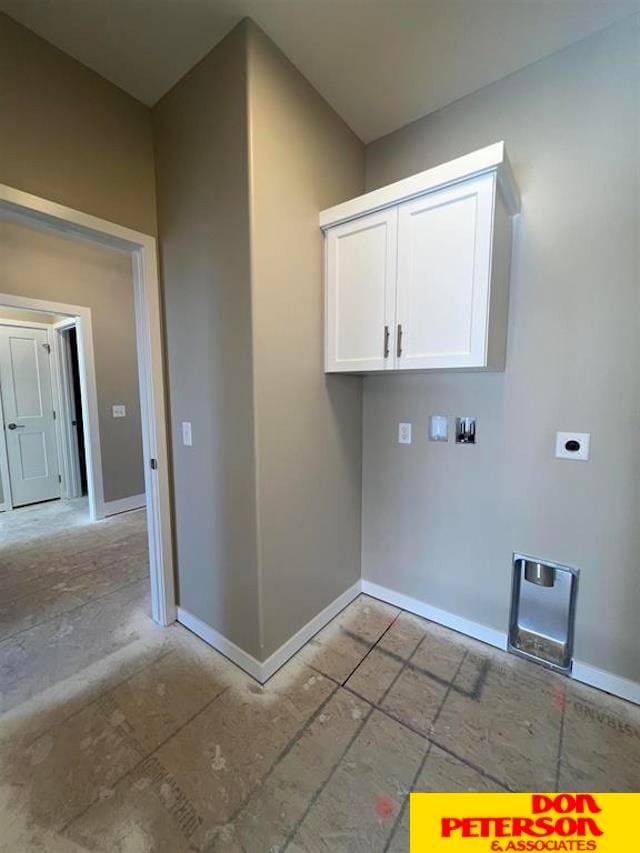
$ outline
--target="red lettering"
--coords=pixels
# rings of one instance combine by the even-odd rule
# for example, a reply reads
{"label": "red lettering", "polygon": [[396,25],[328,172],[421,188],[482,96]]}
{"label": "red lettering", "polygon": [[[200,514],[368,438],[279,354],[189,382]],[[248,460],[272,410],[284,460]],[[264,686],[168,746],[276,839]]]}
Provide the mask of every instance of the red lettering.
{"label": "red lettering", "polygon": [[451,837],[451,832],[459,829],[463,827],[464,822],[462,820],[453,818],[442,818],[441,821],[441,833],[442,837]]}
{"label": "red lettering", "polygon": [[579,829],[578,834],[582,835],[586,835],[589,833],[594,836],[603,836],[603,831],[598,826],[593,818],[580,818],[578,821]]}
{"label": "red lettering", "polygon": [[596,814],[601,812],[601,808],[597,804],[593,796],[586,794],[573,795],[564,793],[555,797],[539,794],[532,795],[532,810],[535,815],[553,810],[560,814],[567,814],[572,812],[583,813],[586,811]]}
{"label": "red lettering", "polygon": [[494,823],[495,828],[494,832],[495,836],[500,838],[511,835],[509,831],[511,822],[509,818],[495,818]]}
{"label": "red lettering", "polygon": [[553,799],[547,796],[539,794],[534,794],[532,797],[532,813],[537,814],[553,809]]}
{"label": "red lettering", "polygon": [[512,821],[512,835],[516,837],[525,834],[527,835],[532,834],[531,831],[534,826],[534,820],[530,818],[523,818],[515,817]]}
{"label": "red lettering", "polygon": [[601,813],[601,808],[597,804],[595,800],[591,795],[586,794],[578,795],[578,802],[581,807],[577,809],[581,813],[585,810],[583,805],[586,805],[588,809],[591,813]]}
{"label": "red lettering", "polygon": [[480,837],[479,833],[474,833],[474,828],[475,830],[477,824],[482,822],[481,819],[473,818],[465,818],[464,821],[463,837],[467,838],[470,837]]}
{"label": "red lettering", "polygon": [[576,834],[577,828],[577,821],[573,818],[562,818],[555,823],[555,832],[562,837],[565,837]]}
{"label": "red lettering", "polygon": [[[604,835],[592,817],[555,817],[548,815],[539,818],[521,817],[487,817],[441,818],[441,837],[448,838],[459,831],[462,838],[485,838],[493,836],[497,838],[528,836],[535,839],[547,838],[555,834],[563,838],[572,836],[583,837],[590,835],[597,837]],[[547,811],[557,805],[554,800],[543,795],[535,795],[539,798],[536,804],[536,812]],[[564,799],[556,798],[560,812],[566,811],[571,795],[560,795]],[[527,842],[533,845],[530,849],[547,849],[544,845],[548,842]],[[591,802],[586,804],[589,809],[593,808],[600,811],[591,797]],[[569,844],[578,844],[577,839]],[[555,849],[566,849],[565,845]]]}
{"label": "red lettering", "polygon": [[575,798],[566,794],[561,794],[554,799],[553,804],[555,810],[562,814],[566,814],[575,810],[576,804]]}
{"label": "red lettering", "polygon": [[554,822],[552,817],[543,817],[535,820],[527,819],[528,824],[522,833],[535,837],[547,837],[553,834],[554,830]]}

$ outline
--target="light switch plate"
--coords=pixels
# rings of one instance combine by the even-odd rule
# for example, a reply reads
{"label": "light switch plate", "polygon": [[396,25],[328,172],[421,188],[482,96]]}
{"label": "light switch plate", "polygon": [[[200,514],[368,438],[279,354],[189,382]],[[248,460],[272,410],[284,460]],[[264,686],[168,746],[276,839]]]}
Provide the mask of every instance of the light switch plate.
{"label": "light switch plate", "polygon": [[398,444],[411,444],[412,440],[412,427],[411,423],[398,423]]}
{"label": "light switch plate", "polygon": [[183,446],[192,446],[192,429],[191,422],[184,421],[181,425],[182,429],[182,440]]}
{"label": "light switch plate", "polygon": [[125,405],[119,404],[112,406],[112,414],[113,418],[122,418],[126,417],[126,409]]}
{"label": "light switch plate", "polygon": [[[555,454],[556,458],[578,461],[588,461],[590,452],[590,433],[582,433],[556,432],[556,445]],[[577,443],[578,447],[572,450],[573,443]]]}

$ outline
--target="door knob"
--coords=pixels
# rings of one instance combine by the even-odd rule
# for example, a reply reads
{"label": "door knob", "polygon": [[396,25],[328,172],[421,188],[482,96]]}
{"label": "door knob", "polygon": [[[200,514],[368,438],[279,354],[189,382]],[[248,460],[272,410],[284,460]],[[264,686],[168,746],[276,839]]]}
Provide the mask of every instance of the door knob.
{"label": "door knob", "polygon": [[17,424],[12,422],[7,425],[10,430],[25,428],[24,425],[19,425]]}

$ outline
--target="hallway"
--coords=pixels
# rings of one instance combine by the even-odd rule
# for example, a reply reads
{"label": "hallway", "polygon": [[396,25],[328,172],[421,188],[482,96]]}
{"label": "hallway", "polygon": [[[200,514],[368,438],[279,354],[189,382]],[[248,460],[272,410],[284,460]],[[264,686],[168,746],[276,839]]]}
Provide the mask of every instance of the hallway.
{"label": "hallway", "polygon": [[0,515],[0,638],[2,653],[2,710],[11,707],[87,666],[113,650],[127,613],[139,613],[147,622],[149,582],[145,512],[140,511],[114,516],[93,524],[89,522],[86,498],[43,503]]}

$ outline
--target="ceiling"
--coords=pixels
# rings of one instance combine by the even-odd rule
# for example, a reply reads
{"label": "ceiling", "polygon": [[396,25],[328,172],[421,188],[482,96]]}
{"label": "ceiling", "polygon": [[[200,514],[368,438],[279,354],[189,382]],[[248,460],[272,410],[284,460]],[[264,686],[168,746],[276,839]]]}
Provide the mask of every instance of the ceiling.
{"label": "ceiling", "polygon": [[0,0],[0,9],[148,105],[153,104],[243,17],[251,16],[279,46],[364,142],[369,142],[639,10],[640,0]]}

